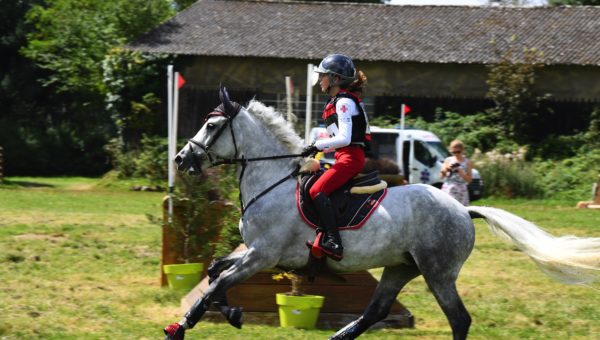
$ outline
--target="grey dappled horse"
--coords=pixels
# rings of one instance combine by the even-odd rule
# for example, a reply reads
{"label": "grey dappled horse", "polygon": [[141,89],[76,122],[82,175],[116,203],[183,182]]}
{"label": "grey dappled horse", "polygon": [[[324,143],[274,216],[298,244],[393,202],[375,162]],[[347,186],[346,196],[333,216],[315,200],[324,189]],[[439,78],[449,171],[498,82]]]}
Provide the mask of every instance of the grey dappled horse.
{"label": "grey dappled horse", "polygon": [[[461,301],[455,284],[460,270],[473,248],[475,236],[472,218],[483,217],[495,232],[508,238],[527,254],[547,273],[563,282],[589,284],[597,282],[600,265],[600,238],[553,237],[530,223],[503,210],[486,207],[464,207],[450,196],[431,186],[418,184],[390,188],[388,194],[362,229],[341,232],[345,249],[344,259],[339,262],[327,260],[329,268],[338,272],[350,272],[384,266],[383,274],[370,303],[363,315],[333,335],[331,339],[353,339],[366,331],[370,326],[386,317],[391,306],[404,285],[419,275],[423,276],[449,322],[455,339],[465,339],[472,319]],[[246,109],[231,101],[223,87],[220,92],[222,105],[209,115],[203,127],[177,155],[176,162],[180,171],[196,172],[204,167],[227,163],[239,163],[241,199],[245,208],[239,227],[248,251],[224,258],[212,267],[213,281],[203,298],[199,299],[182,320],[186,329],[191,328],[199,321],[211,302],[222,297],[227,289],[264,269],[275,267],[290,269],[306,266],[308,252],[304,241],[314,239],[314,231],[304,223],[297,209],[295,198],[296,182],[292,175],[302,159],[298,157],[265,159],[269,156],[298,154],[304,143],[279,113],[257,101],[251,101]]]}

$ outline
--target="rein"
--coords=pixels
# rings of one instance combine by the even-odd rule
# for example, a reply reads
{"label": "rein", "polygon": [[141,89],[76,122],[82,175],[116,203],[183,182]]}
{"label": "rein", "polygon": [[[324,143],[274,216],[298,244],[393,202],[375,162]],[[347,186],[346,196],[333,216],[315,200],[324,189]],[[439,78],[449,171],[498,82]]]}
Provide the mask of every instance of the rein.
{"label": "rein", "polygon": [[[238,149],[233,128],[232,122],[239,112],[241,108],[239,104],[232,102],[235,106],[231,107],[233,111],[231,115],[226,113],[223,106],[219,106],[212,112],[208,114],[206,120],[213,116],[222,116],[226,118],[227,122],[221,126],[215,135],[206,145],[193,139],[187,141],[199,147],[204,151],[207,156],[211,166],[216,166],[224,164],[240,164],[242,168],[239,177],[239,198],[242,218],[247,209],[260,198],[275,188],[289,179],[292,179],[298,175],[300,167],[299,165],[288,175],[282,178],[249,200],[247,204],[244,204],[242,195],[241,184],[248,163],[252,162],[301,157],[303,154],[293,154],[270,156],[250,158],[238,158],[224,159],[220,160],[211,158],[210,149],[214,144],[227,126],[229,125],[235,152],[235,156],[237,157],[238,153]],[[194,152],[192,152],[195,162],[200,170],[199,162]]]}

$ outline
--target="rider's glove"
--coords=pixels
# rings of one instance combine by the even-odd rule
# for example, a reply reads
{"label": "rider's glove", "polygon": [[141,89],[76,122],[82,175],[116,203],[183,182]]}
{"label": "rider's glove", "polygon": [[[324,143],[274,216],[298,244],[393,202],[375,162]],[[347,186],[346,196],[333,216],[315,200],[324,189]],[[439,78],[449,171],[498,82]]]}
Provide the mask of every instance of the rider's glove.
{"label": "rider's glove", "polygon": [[310,145],[304,147],[303,151],[301,152],[301,156],[304,157],[308,157],[313,155],[320,151],[319,150],[314,144],[310,144]]}

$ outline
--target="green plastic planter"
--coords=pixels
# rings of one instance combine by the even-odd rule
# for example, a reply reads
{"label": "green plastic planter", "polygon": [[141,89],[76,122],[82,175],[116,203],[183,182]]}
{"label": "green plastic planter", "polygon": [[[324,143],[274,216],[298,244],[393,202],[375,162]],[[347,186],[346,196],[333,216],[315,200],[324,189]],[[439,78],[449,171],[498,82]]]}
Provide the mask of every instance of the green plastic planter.
{"label": "green plastic planter", "polygon": [[169,288],[179,290],[191,290],[197,285],[200,280],[200,276],[203,270],[203,263],[189,263],[187,264],[182,264],[164,265],[163,270],[166,275]]}
{"label": "green plastic planter", "polygon": [[280,325],[283,327],[291,327],[307,329],[314,329],[322,306],[325,298],[323,296],[311,295],[293,296],[280,293],[276,295],[276,302],[279,306],[279,311]]}

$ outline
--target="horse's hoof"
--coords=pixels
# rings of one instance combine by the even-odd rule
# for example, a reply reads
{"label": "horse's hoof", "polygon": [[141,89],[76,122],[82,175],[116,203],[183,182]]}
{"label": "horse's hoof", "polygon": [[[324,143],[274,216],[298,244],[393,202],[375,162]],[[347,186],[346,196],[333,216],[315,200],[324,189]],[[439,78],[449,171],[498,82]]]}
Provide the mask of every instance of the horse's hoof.
{"label": "horse's hoof", "polygon": [[242,327],[243,319],[243,308],[235,307],[231,307],[229,313],[228,322],[233,326],[239,329],[243,328]]}
{"label": "horse's hoof", "polygon": [[165,340],[183,340],[185,336],[185,329],[178,323],[173,323],[164,328],[165,338]]}

